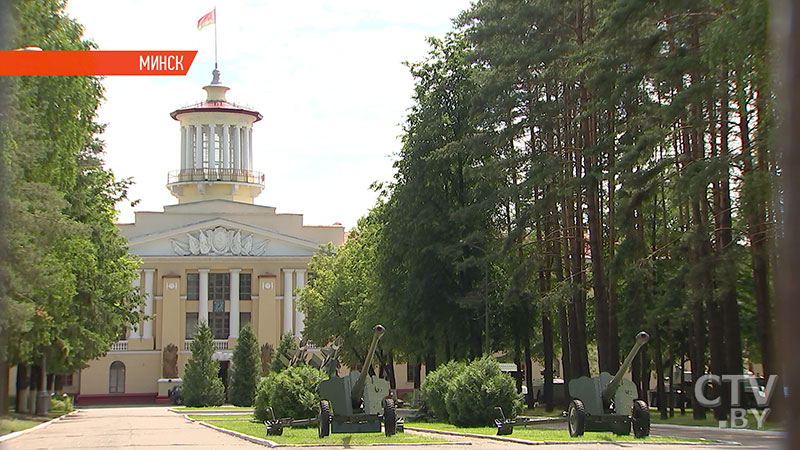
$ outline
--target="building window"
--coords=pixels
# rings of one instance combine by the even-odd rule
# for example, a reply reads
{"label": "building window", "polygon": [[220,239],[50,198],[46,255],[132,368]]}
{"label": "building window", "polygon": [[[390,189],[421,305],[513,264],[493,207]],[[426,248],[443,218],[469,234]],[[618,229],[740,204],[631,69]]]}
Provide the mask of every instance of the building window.
{"label": "building window", "polygon": [[240,329],[246,325],[251,323],[251,313],[249,312],[240,312]]}
{"label": "building window", "polygon": [[193,313],[189,312],[191,313],[186,313],[185,339],[189,340],[194,338],[197,329],[198,323],[198,313]]}
{"label": "building window", "polygon": [[199,300],[199,273],[187,273],[187,300]]}
{"label": "building window", "polygon": [[109,384],[109,393],[125,393],[125,367],[123,363],[119,361],[115,361],[110,365]]}
{"label": "building window", "polygon": [[230,273],[209,273],[208,280],[208,300],[224,300],[229,299],[230,293]]}
{"label": "building window", "polygon": [[227,339],[229,336],[230,313],[220,312],[209,312],[209,323],[214,339]]}
{"label": "building window", "polygon": [[408,382],[413,382],[414,380],[414,363],[413,365],[410,361],[406,363],[406,377]]}
{"label": "building window", "polygon": [[239,277],[239,300],[251,300],[251,274],[247,273],[241,273]]}
{"label": "building window", "polygon": [[73,378],[73,374],[67,374],[69,375],[64,375],[64,380],[63,382],[64,386],[73,386],[74,381]]}

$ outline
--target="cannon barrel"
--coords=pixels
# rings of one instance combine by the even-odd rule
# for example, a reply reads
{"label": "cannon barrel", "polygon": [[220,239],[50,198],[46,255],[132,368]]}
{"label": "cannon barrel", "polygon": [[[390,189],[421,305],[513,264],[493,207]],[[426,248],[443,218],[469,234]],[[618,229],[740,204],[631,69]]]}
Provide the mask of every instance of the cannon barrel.
{"label": "cannon barrel", "polygon": [[610,383],[602,390],[602,400],[604,407],[608,407],[621,383],[622,379],[624,375],[630,367],[634,358],[642,346],[649,340],[649,335],[643,331],[637,334],[634,345]]}
{"label": "cannon barrel", "polygon": [[374,355],[378,342],[384,333],[385,329],[382,325],[378,324],[373,329],[373,335],[360,375],[351,391],[351,400],[354,408],[358,408],[361,402],[363,396],[363,392],[366,380]]}

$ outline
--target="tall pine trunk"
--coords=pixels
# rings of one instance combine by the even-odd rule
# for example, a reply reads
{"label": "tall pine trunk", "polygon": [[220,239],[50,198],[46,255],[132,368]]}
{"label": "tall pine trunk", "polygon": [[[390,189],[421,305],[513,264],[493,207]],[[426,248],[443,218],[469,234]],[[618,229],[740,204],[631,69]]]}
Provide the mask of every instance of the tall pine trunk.
{"label": "tall pine trunk", "polygon": [[743,195],[744,214],[747,222],[747,234],[750,245],[751,260],[758,322],[757,333],[759,337],[763,369],[765,376],[776,372],[772,359],[772,332],[771,303],[769,281],[769,261],[767,253],[766,212],[766,204],[762,201],[758,177],[766,176],[761,169],[754,164],[752,153],[752,143],[750,137],[749,113],[747,105],[747,95],[745,91],[743,76],[737,75],[737,81],[739,112],[739,125],[745,184]]}
{"label": "tall pine trunk", "polygon": [[720,113],[720,156],[724,164],[723,172],[720,177],[719,194],[718,234],[718,249],[725,264],[731,270],[730,276],[721,278],[720,296],[724,327],[724,337],[726,349],[725,359],[727,367],[726,374],[743,374],[741,331],[736,285],[736,272],[735,257],[732,253],[733,248],[732,227],[732,209],[730,189],[730,161],[729,138],[730,131],[729,120],[729,90],[728,75],[727,70],[722,78]]}
{"label": "tall pine trunk", "polygon": [[[616,308],[616,289],[615,276],[609,268],[608,287],[608,296],[607,300],[608,304],[608,367],[609,373],[615,373],[619,368],[620,360],[618,322]],[[615,256],[616,242],[615,203],[616,175],[613,170],[610,170],[608,188],[608,228],[609,236],[608,241],[609,261],[613,261]],[[608,157],[608,164],[610,169],[615,166],[615,144],[612,143],[609,148]],[[609,135],[614,135],[614,113],[613,110],[609,112]]]}
{"label": "tall pine trunk", "polygon": [[[713,290],[706,300],[706,306],[708,314],[709,336],[711,360],[710,367],[712,373],[721,376],[726,372],[727,366],[725,358],[726,351],[724,341],[724,318],[721,305],[721,300]],[[712,158],[717,158],[719,151],[717,143],[716,116],[716,100],[713,95],[709,95],[706,104],[710,153]],[[712,214],[715,224],[713,233],[716,243],[719,244],[720,227],[718,226],[720,218],[719,206],[721,202],[721,189],[719,177],[715,177],[712,181]],[[729,409],[727,397],[724,393],[723,386],[715,386],[715,393],[723,399],[721,405],[714,409],[714,415],[717,420],[725,420],[727,416],[726,410]],[[713,249],[708,250],[713,256],[714,266],[719,267],[724,262],[720,260],[720,251],[713,255]],[[717,278],[718,270],[714,275],[715,282],[719,285]]]}

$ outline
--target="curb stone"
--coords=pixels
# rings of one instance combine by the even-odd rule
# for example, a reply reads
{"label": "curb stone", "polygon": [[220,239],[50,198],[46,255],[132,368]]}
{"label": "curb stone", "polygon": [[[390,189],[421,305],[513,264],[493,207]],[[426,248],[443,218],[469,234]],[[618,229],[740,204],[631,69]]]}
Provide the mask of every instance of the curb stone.
{"label": "curb stone", "polygon": [[35,426],[11,433],[0,437],[0,443],[22,435],[32,432],[36,430],[41,429],[55,422],[59,421],[65,417],[76,414],[81,411],[75,408],[75,410],[45,422],[43,422]]}

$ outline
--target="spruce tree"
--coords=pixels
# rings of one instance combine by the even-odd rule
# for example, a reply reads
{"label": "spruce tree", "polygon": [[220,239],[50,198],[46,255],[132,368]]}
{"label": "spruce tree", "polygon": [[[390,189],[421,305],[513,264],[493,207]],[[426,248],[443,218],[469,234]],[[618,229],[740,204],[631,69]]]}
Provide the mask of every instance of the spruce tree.
{"label": "spruce tree", "polygon": [[233,352],[233,361],[231,378],[228,395],[231,403],[237,406],[244,406],[248,407],[253,405],[256,389],[261,373],[261,366],[259,345],[249,323],[241,329],[239,338]]}
{"label": "spruce tree", "polygon": [[218,362],[213,359],[214,350],[212,333],[207,323],[203,321],[198,328],[191,346],[192,356],[186,366],[183,382],[183,398],[185,406],[218,406],[222,404],[225,398],[224,386],[218,375],[220,367]]}

